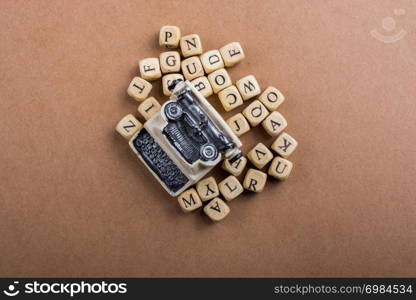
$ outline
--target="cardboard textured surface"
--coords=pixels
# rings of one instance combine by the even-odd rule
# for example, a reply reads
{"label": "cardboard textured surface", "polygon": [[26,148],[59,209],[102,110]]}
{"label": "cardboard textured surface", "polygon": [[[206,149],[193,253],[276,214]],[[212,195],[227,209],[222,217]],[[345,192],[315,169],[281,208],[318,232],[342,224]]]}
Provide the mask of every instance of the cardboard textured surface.
{"label": "cardboard textured surface", "polygon": [[[27,1],[1,1],[0,6],[0,110],[2,114],[0,121],[0,276],[416,276],[416,183],[416,117],[415,52],[416,5],[414,1],[244,1],[99,1]],[[138,103],[125,94],[132,77],[139,75],[138,59],[159,56],[158,33],[161,25],[179,25],[183,35],[198,33],[205,51],[217,49],[230,42],[240,41],[247,57],[237,66],[227,69],[233,81],[253,73],[263,89],[272,84],[281,91],[287,99],[278,109],[288,121],[287,130],[300,144],[290,159],[296,165],[288,181],[281,183],[269,180],[262,194],[245,193],[230,204],[231,212],[225,220],[215,225],[201,212],[183,215],[174,197],[169,196],[129,149],[128,144],[113,130],[116,123],[127,113],[136,113]],[[382,43],[369,34],[373,28],[381,30],[381,21],[388,16],[395,17],[396,31],[405,30],[408,34],[395,43]],[[245,151],[260,142],[270,145],[273,139],[259,126],[242,137]],[[208,98],[226,119],[241,110],[252,101],[225,114],[216,95]],[[165,102],[160,81],[154,81],[151,95]],[[218,182],[228,175],[219,168],[214,173]],[[397,8],[405,8],[405,15],[395,16],[392,11]]]}

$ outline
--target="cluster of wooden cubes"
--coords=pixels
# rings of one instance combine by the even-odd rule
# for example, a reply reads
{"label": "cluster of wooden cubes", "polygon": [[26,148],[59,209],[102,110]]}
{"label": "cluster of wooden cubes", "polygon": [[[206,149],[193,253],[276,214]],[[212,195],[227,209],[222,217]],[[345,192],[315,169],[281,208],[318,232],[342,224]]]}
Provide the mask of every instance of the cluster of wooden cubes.
{"label": "cluster of wooden cubes", "polygon": [[[194,211],[206,204],[203,209],[207,216],[214,221],[219,221],[226,217],[230,211],[228,203],[239,196],[245,190],[258,193],[264,190],[268,175],[280,180],[286,179],[291,172],[293,165],[287,158],[296,148],[297,142],[294,138],[284,131],[287,126],[287,121],[276,109],[285,101],[284,95],[275,87],[269,86],[262,92],[259,84],[254,75],[248,75],[233,83],[226,69],[235,65],[244,59],[245,55],[240,43],[233,42],[226,45],[217,50],[203,51],[201,40],[197,34],[191,34],[182,36],[179,28],[175,26],[162,26],[159,35],[159,45],[168,50],[155,57],[139,60],[140,77],[134,77],[128,87],[127,92],[132,98],[140,102],[137,110],[147,121],[162,108],[158,100],[153,97],[149,96],[152,89],[151,81],[162,78],[163,95],[168,96],[172,95],[167,86],[175,79],[189,80],[200,93],[206,98],[216,93],[225,111],[231,111],[242,105],[247,101],[252,101],[241,113],[237,113],[226,121],[235,134],[240,137],[261,123],[265,131],[276,138],[270,148],[260,142],[244,156],[231,164],[227,159],[223,162],[222,166],[230,175],[218,183],[212,176],[206,178],[197,183],[194,187],[187,190],[178,197],[179,205],[184,212]],[[143,125],[130,113],[117,124],[116,129],[123,137],[130,139]],[[236,178],[244,172],[249,160],[254,168],[248,168],[242,183]],[[270,163],[267,173],[261,170]]]}

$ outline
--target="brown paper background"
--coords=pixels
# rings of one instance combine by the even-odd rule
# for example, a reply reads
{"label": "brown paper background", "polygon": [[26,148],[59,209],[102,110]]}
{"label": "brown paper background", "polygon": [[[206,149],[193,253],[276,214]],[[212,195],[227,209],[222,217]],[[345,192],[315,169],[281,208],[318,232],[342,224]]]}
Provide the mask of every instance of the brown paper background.
{"label": "brown paper background", "polygon": [[[0,276],[416,276],[416,149],[416,80],[415,1],[80,1],[4,1],[0,1],[0,103],[1,115],[0,138]],[[231,213],[223,222],[214,225],[200,212],[185,215],[136,159],[125,141],[114,132],[114,126],[123,115],[136,112],[137,103],[126,96],[127,85],[138,72],[137,59],[159,55],[157,36],[160,25],[177,24],[184,33],[199,33],[205,50],[214,49],[232,41],[240,41],[246,52],[246,60],[229,71],[233,81],[252,72],[263,88],[273,84],[283,91],[287,99],[280,109],[289,122],[287,131],[299,140],[299,147],[290,159],[296,164],[291,177],[284,183],[269,181],[264,192],[257,195],[247,193],[230,203]],[[393,16],[394,8],[404,8],[407,14],[395,17],[397,28],[408,31],[404,39],[392,44],[384,44],[370,36],[369,30],[381,27],[382,17]],[[247,149],[259,141],[272,142],[260,127],[241,138]],[[162,100],[159,82],[152,94]],[[225,177],[225,171],[216,171],[218,179]]]}

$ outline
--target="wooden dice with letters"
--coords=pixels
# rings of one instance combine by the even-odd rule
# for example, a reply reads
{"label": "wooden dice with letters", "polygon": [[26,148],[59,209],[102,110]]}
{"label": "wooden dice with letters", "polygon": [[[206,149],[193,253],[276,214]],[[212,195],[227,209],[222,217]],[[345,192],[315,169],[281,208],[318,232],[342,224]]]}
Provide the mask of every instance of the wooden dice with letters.
{"label": "wooden dice with letters", "polygon": [[278,136],[271,146],[272,151],[273,150],[281,156],[285,158],[286,158],[292,153],[293,153],[296,148],[298,144],[298,142],[291,136],[285,132],[284,132]]}
{"label": "wooden dice with letters", "polygon": [[190,212],[195,210],[202,206],[202,202],[197,192],[194,188],[191,188],[181,193],[177,199],[180,206],[183,212]]}
{"label": "wooden dice with letters", "polygon": [[138,106],[138,112],[147,120],[149,120],[152,116],[160,111],[161,106],[159,102],[153,97],[149,97]]}
{"label": "wooden dice with letters", "polygon": [[195,34],[191,34],[189,35],[183,36],[180,40],[180,46],[182,54],[184,57],[188,57],[202,54],[202,44],[199,35]]}
{"label": "wooden dice with letters", "polygon": [[254,169],[250,168],[247,172],[244,179],[243,185],[245,189],[254,192],[262,192],[265,186],[267,179],[267,174],[259,170]]}
{"label": "wooden dice with letters", "polygon": [[268,115],[269,113],[265,106],[259,101],[255,100],[243,110],[243,114],[247,119],[252,127],[254,127],[261,123]]}
{"label": "wooden dice with letters", "polygon": [[266,107],[269,111],[273,111],[275,110],[284,102],[285,98],[283,94],[277,89],[275,87],[269,86],[259,97],[259,99]]}
{"label": "wooden dice with letters", "polygon": [[163,93],[165,96],[169,96],[173,93],[168,88],[170,83],[175,80],[178,79],[184,80],[184,78],[182,74],[172,73],[173,74],[168,74],[163,76],[162,79],[162,85]]}
{"label": "wooden dice with letters", "polygon": [[[273,86],[269,86],[262,92],[259,83],[254,75],[247,75],[233,83],[226,68],[231,67],[241,62],[246,57],[240,42],[232,42],[220,48],[203,52],[202,42],[198,34],[181,35],[181,30],[176,26],[167,25],[160,28],[159,37],[159,44],[163,52],[157,57],[146,58],[139,60],[139,76],[134,77],[127,88],[128,95],[140,103],[137,109],[143,124],[133,115],[129,114],[119,121],[115,128],[120,135],[129,141],[130,148],[144,164],[171,196],[176,197],[182,211],[188,213],[203,207],[204,213],[214,222],[223,220],[230,212],[229,202],[236,198],[246,190],[255,193],[264,191],[268,176],[284,181],[292,173],[293,163],[286,159],[297,149],[298,141],[284,131],[288,122],[277,110],[285,100],[283,93]],[[244,154],[242,150],[242,141],[238,138],[260,124],[275,139],[270,148],[260,142]],[[163,106],[155,97],[150,96],[152,85],[151,81],[161,78],[163,94],[170,98]],[[206,99],[215,93],[226,112],[236,110],[235,115],[225,120]],[[217,183],[215,177],[207,174],[220,164],[227,173],[226,178]],[[265,138],[264,132],[258,132]]]}
{"label": "wooden dice with letters", "polygon": [[222,220],[229,214],[230,210],[229,206],[221,199],[217,197],[210,201],[204,208],[204,213],[213,221],[217,222]]}
{"label": "wooden dice with letters", "polygon": [[227,123],[234,133],[236,135],[239,137],[250,130],[250,126],[247,120],[242,113],[239,113],[226,120]]}
{"label": "wooden dice with letters", "polygon": [[287,179],[291,172],[293,168],[293,163],[288,160],[284,158],[276,156],[273,160],[269,168],[268,173],[270,175],[275,178],[280,180],[284,180]]}
{"label": "wooden dice with letters", "polygon": [[273,159],[273,155],[271,151],[262,143],[259,143],[254,147],[247,153],[247,157],[253,165],[257,167],[258,169],[262,169],[265,165]]}
{"label": "wooden dice with letters", "polygon": [[213,91],[208,79],[206,76],[202,76],[192,80],[191,82],[198,92],[199,92],[206,98],[207,98],[213,94]]}
{"label": "wooden dice with letters", "polygon": [[260,87],[256,79],[253,75],[249,75],[239,79],[236,83],[236,85],[244,101],[252,98],[260,94],[261,92]]}
{"label": "wooden dice with letters", "polygon": [[219,69],[224,68],[224,63],[221,55],[219,51],[217,50],[210,50],[210,51],[203,53],[200,57],[203,66],[206,73],[208,74]]}
{"label": "wooden dice with letters", "polygon": [[128,114],[120,120],[116,126],[116,131],[123,137],[127,139],[130,139],[142,126],[142,125],[132,114]]}
{"label": "wooden dice with letters", "polygon": [[139,61],[139,66],[141,77],[146,80],[150,80],[150,81],[158,79],[161,77],[161,72],[160,68],[159,59],[157,58],[147,58]]}
{"label": "wooden dice with letters", "polygon": [[177,48],[181,37],[181,33],[180,29],[176,26],[165,25],[167,26],[162,26],[159,33],[159,45],[164,48]]}
{"label": "wooden dice with letters", "polygon": [[181,65],[182,67],[182,72],[186,80],[192,80],[196,78],[204,75],[204,72],[201,61],[200,61],[199,57],[195,56],[192,56],[182,61]]}
{"label": "wooden dice with letters", "polygon": [[245,58],[245,55],[243,50],[239,42],[232,42],[222,47],[220,50],[221,55],[224,61],[225,67],[229,67],[233,66],[241,61]]}
{"label": "wooden dice with letters", "polygon": [[222,169],[235,176],[239,176],[244,170],[245,167],[247,163],[247,161],[246,157],[242,156],[237,160],[232,163],[227,159],[224,159],[222,166]]}
{"label": "wooden dice with letters", "polygon": [[216,70],[208,75],[208,79],[211,84],[214,93],[217,93],[222,90],[232,85],[232,82],[230,77],[227,71],[224,68]]}
{"label": "wooden dice with letters", "polygon": [[219,189],[215,179],[213,176],[212,176],[199,181],[196,185],[196,189],[202,201],[207,201],[219,196]]}
{"label": "wooden dice with letters", "polygon": [[280,134],[287,126],[287,122],[285,118],[279,112],[275,111],[273,111],[268,115],[262,123],[263,128],[265,129],[268,134],[272,136],[276,136]]}
{"label": "wooden dice with letters", "polygon": [[152,89],[152,84],[147,81],[146,80],[139,77],[134,77],[129,86],[127,90],[127,94],[131,97],[140,102],[146,99],[150,93]]}
{"label": "wooden dice with letters", "polygon": [[230,201],[234,199],[240,195],[243,191],[243,188],[241,184],[235,176],[231,175],[230,175],[219,183],[218,185],[221,193],[225,199],[225,200]]}
{"label": "wooden dice with letters", "polygon": [[179,52],[175,51],[168,51],[166,52],[162,52],[159,57],[160,63],[161,72],[164,74],[169,73],[173,73],[180,72],[181,66],[181,61]]}
{"label": "wooden dice with letters", "polygon": [[243,101],[241,96],[236,86],[232,85],[222,90],[218,93],[218,96],[220,100],[225,111],[229,111],[234,109],[242,105]]}

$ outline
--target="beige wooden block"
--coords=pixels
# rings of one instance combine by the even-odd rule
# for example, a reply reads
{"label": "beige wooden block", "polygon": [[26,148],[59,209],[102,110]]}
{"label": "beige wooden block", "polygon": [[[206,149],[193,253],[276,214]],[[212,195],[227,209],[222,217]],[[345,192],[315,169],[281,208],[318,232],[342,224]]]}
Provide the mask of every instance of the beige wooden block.
{"label": "beige wooden block", "polygon": [[270,86],[259,96],[259,100],[265,105],[268,110],[273,111],[275,110],[284,102],[285,98],[283,94],[277,89],[274,87]]}
{"label": "beige wooden block", "polygon": [[208,79],[211,84],[214,93],[218,93],[220,91],[232,85],[232,82],[230,77],[227,71],[223,68],[213,72],[208,75]]}
{"label": "beige wooden block", "polygon": [[199,181],[196,185],[196,189],[202,201],[207,201],[219,196],[219,191],[218,186],[214,177],[212,176]]}
{"label": "beige wooden block", "polygon": [[150,93],[152,89],[152,84],[145,80],[139,77],[134,77],[129,86],[126,93],[137,101],[142,101],[146,99]]}
{"label": "beige wooden block", "polygon": [[249,75],[242,78],[236,82],[236,85],[244,101],[254,97],[260,94],[261,92],[260,87],[256,79],[253,75]]}
{"label": "beige wooden block", "polygon": [[128,114],[120,120],[116,126],[116,131],[122,136],[127,139],[130,139],[142,126],[142,125],[132,114]]}
{"label": "beige wooden block", "polygon": [[210,50],[210,51],[203,53],[200,57],[203,67],[206,73],[208,74],[219,69],[224,68],[224,63],[221,55],[219,51],[217,50]]}
{"label": "beige wooden block", "polygon": [[263,144],[259,143],[254,147],[247,153],[247,157],[253,165],[257,167],[258,169],[262,169],[265,165],[273,159],[273,155],[271,151]]}
{"label": "beige wooden block", "polygon": [[252,103],[243,110],[243,114],[247,119],[249,121],[250,125],[254,127],[258,125],[260,123],[267,117],[269,113],[265,106],[259,101],[255,99]]}
{"label": "beige wooden block", "polygon": [[234,133],[234,134],[238,136],[238,137],[246,133],[250,130],[250,126],[247,120],[244,116],[243,114],[239,113],[230,118],[226,121],[227,123]]}
{"label": "beige wooden block", "polygon": [[291,172],[293,168],[293,164],[289,160],[279,157],[275,157],[272,162],[269,168],[268,173],[270,175],[275,178],[280,180],[284,180],[287,179]]}
{"label": "beige wooden block", "polygon": [[139,61],[139,66],[141,77],[145,79],[150,81],[158,79],[161,77],[161,72],[160,68],[159,59],[157,58],[147,58]]}
{"label": "beige wooden block", "polygon": [[288,134],[284,132],[283,133],[279,135],[277,139],[275,140],[271,146],[271,149],[278,153],[282,157],[286,158],[292,153],[293,153],[296,148],[298,144],[298,143],[293,137]]}
{"label": "beige wooden block", "polygon": [[195,56],[192,56],[182,61],[181,65],[182,67],[182,72],[186,80],[192,80],[196,78],[204,75],[204,72],[201,61],[200,61],[199,57]]}
{"label": "beige wooden block", "polygon": [[230,67],[233,66],[241,61],[245,58],[245,55],[243,50],[239,42],[232,42],[222,47],[220,50],[221,55],[224,61],[226,67]]}
{"label": "beige wooden block", "polygon": [[207,98],[213,94],[213,91],[208,79],[206,76],[202,76],[192,80],[191,82],[196,89],[206,98]]}
{"label": "beige wooden block", "polygon": [[221,199],[219,198],[215,198],[206,205],[203,210],[206,215],[213,221],[217,222],[222,220],[229,214],[230,210],[229,206]]}
{"label": "beige wooden block", "polygon": [[254,169],[249,169],[246,174],[244,180],[243,184],[244,188],[250,191],[255,192],[262,192],[265,186],[267,179],[267,174],[261,171]]}
{"label": "beige wooden block", "polygon": [[219,183],[218,185],[221,193],[225,199],[225,200],[230,201],[234,199],[238,196],[243,192],[243,188],[241,184],[235,176],[231,175],[230,175]]}
{"label": "beige wooden block", "polygon": [[161,27],[159,35],[159,45],[164,48],[177,48],[181,37],[181,33],[180,29],[176,26],[175,26],[166,25]]}
{"label": "beige wooden block", "polygon": [[223,169],[231,174],[235,176],[239,176],[243,171],[247,163],[247,161],[246,157],[243,156],[239,158],[239,159],[232,163],[230,163],[228,159],[224,159],[222,166]]}
{"label": "beige wooden block", "polygon": [[147,120],[149,120],[152,116],[160,111],[161,106],[159,102],[153,97],[149,97],[138,106],[138,112]]}
{"label": "beige wooden block", "polygon": [[165,74],[168,73],[173,73],[180,72],[181,66],[181,61],[179,52],[175,51],[168,51],[166,52],[162,52],[159,57],[160,63],[161,72]]}
{"label": "beige wooden block", "polygon": [[183,36],[180,40],[180,45],[182,54],[184,57],[188,57],[202,54],[202,44],[199,35],[195,34],[191,34],[189,35]]}
{"label": "beige wooden block", "polygon": [[202,202],[197,192],[194,188],[191,188],[181,193],[177,199],[180,206],[183,212],[190,212],[195,210],[202,206]]}
{"label": "beige wooden block", "polygon": [[169,84],[174,80],[179,79],[184,80],[184,78],[182,74],[171,73],[173,74],[168,74],[163,76],[162,79],[162,85],[163,93],[165,96],[169,96],[173,93],[168,89]]}
{"label": "beige wooden block", "polygon": [[232,85],[222,90],[218,93],[218,96],[220,100],[225,111],[229,111],[234,109],[240,106],[244,103],[243,102],[242,98],[236,86]]}
{"label": "beige wooden block", "polygon": [[274,136],[276,136],[280,134],[287,126],[287,122],[285,118],[278,112],[277,111],[273,111],[268,115],[262,123],[262,125],[269,135]]}

